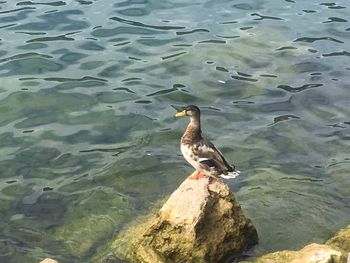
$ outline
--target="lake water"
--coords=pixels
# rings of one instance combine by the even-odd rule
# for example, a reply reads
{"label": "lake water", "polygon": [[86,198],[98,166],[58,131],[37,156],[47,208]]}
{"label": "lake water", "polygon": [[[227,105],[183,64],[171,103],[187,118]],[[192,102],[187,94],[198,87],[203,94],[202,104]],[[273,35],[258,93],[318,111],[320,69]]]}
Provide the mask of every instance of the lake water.
{"label": "lake water", "polygon": [[89,262],[121,228],[172,192],[193,170],[180,155],[179,140],[188,120],[176,120],[174,106],[197,104],[203,109],[203,131],[243,173],[239,178],[227,182],[249,217],[258,229],[260,240],[258,253],[282,249],[297,249],[309,242],[323,242],[339,229],[350,223],[350,23],[350,1],[250,0],[246,1],[204,0],[185,1],[129,0],[122,1],[96,0],[32,1],[2,0],[0,6],[0,263],[37,262],[48,255],[64,262]]}

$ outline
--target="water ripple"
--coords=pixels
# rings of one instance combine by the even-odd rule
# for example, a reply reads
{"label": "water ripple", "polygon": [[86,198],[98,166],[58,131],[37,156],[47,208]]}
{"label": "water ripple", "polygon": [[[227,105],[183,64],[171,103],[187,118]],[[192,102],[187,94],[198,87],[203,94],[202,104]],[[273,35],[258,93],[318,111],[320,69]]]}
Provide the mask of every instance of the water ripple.
{"label": "water ripple", "polygon": [[27,57],[29,58],[24,58],[16,60],[13,60],[9,61],[1,66],[0,67],[0,71],[6,70],[7,71],[1,74],[0,75],[3,76],[17,75],[28,74],[40,74],[50,72],[58,71],[63,69],[64,67],[60,64],[54,61],[40,57]]}
{"label": "water ripple", "polygon": [[226,25],[235,24],[239,22],[237,21],[225,21],[223,22],[219,22],[219,24]]}
{"label": "water ripple", "polygon": [[61,31],[67,31],[80,30],[85,29],[89,27],[89,23],[85,21],[77,20],[72,19],[71,16],[83,15],[83,12],[80,10],[67,10],[58,12],[51,13],[47,13],[38,17],[43,21],[37,22],[30,22],[14,27],[15,30],[43,31],[47,31],[57,29]]}
{"label": "water ripple", "polygon": [[347,20],[341,18],[335,17],[329,17],[327,21],[321,22],[324,23],[329,23],[336,22],[340,23],[339,22],[341,23],[348,22]]}
{"label": "water ripple", "polygon": [[192,29],[194,30],[186,31],[179,31],[175,33],[178,35],[184,35],[191,34],[199,32],[211,32],[207,29]]}
{"label": "water ripple", "polygon": [[245,27],[241,27],[240,30],[244,31],[255,28],[252,26],[247,26]]}
{"label": "water ripple", "polygon": [[147,10],[143,8],[126,8],[128,9],[118,10],[118,14],[119,13],[125,16],[137,16],[139,17],[147,15],[149,13],[148,10]]}
{"label": "water ripple", "polygon": [[241,3],[239,4],[234,4],[233,7],[238,9],[245,10],[253,10],[256,8],[250,4],[246,3]]}
{"label": "water ripple", "polygon": [[53,58],[53,57],[48,55],[36,53],[37,52],[30,52],[28,53],[24,53],[16,55],[2,59],[0,59],[0,63],[6,62],[8,61],[22,59],[32,57],[36,57],[49,58]]}
{"label": "water ripple", "polygon": [[281,180],[292,180],[306,182],[320,182],[324,181],[322,179],[318,179],[307,177],[294,177],[288,176],[290,177],[282,177]]}
{"label": "water ripple", "polygon": [[277,75],[269,74],[261,74],[258,76],[269,78],[278,78],[278,76]]}
{"label": "water ripple", "polygon": [[298,38],[293,41],[296,42],[301,42],[312,43],[316,41],[325,40],[327,40],[338,43],[345,43],[342,41],[338,40],[334,38],[328,37],[319,37],[315,38],[309,37],[300,37],[302,38]]}
{"label": "water ripple", "polygon": [[104,29],[100,28],[95,30],[91,33],[93,36],[100,37],[109,37],[119,35],[152,35],[161,34],[162,32],[145,28],[136,27],[132,28],[128,27],[115,27],[117,28],[108,29]]}
{"label": "water ripple", "polygon": [[134,101],[134,103],[139,104],[147,104],[145,105],[150,104],[153,102],[149,100],[136,100],[138,101]]}
{"label": "water ripple", "polygon": [[46,37],[36,38],[29,40],[26,41],[26,43],[40,42],[57,41],[73,41],[74,39],[75,38],[67,37],[67,35],[60,35],[58,36],[50,37]]}
{"label": "water ripple", "polygon": [[14,33],[17,33],[31,35],[46,35],[46,33],[44,32],[31,32],[18,31]]}
{"label": "water ripple", "polygon": [[119,47],[119,46],[123,46],[127,45],[131,43],[131,41],[123,41],[125,42],[121,42],[117,44],[114,44],[114,46]]}
{"label": "water ripple", "polygon": [[14,23],[12,24],[11,24],[0,26],[0,29],[11,27],[16,25],[18,25]]}
{"label": "water ripple", "polygon": [[278,17],[268,16],[261,15],[257,13],[253,13],[252,15],[251,13],[251,16],[255,16],[260,17],[253,20],[267,20],[265,19],[270,20],[285,20],[283,19]]}
{"label": "water ripple", "polygon": [[27,10],[34,10],[37,8],[31,7],[22,7],[24,8],[20,8],[4,11],[0,11],[0,14],[6,14],[20,11]]}
{"label": "water ripple", "polygon": [[89,5],[95,3],[92,1],[78,0],[76,1],[82,5]]}
{"label": "water ripple", "polygon": [[291,46],[283,46],[285,47],[281,47],[277,49],[276,50],[276,51],[289,50],[294,50],[298,48]]}
{"label": "water ripple", "polygon": [[63,6],[67,4],[63,1],[59,1],[46,3],[41,2],[37,3],[30,1],[22,1],[24,2],[19,2],[16,4],[17,6],[26,5],[40,5],[57,6]]}
{"label": "water ripple", "polygon": [[310,72],[319,72],[331,70],[331,67],[328,65],[322,63],[316,62],[306,61],[308,62],[301,62],[294,65],[293,67],[296,71],[297,72],[301,73]]}
{"label": "water ripple", "polygon": [[183,29],[186,27],[172,26],[160,26],[150,25],[135,21],[131,20],[124,19],[119,17],[111,17],[110,19],[121,23],[128,24],[134,26],[142,27],[147,28],[155,29],[160,30],[176,30]]}
{"label": "water ripple", "polygon": [[318,11],[312,10],[303,10],[303,12],[308,13],[315,13]]}
{"label": "water ripple", "polygon": [[145,96],[153,96],[162,95],[166,94],[171,93],[178,90],[176,87],[173,87],[173,88],[161,90],[147,95]]}
{"label": "water ripple", "polygon": [[129,93],[136,94],[136,92],[135,92],[130,89],[122,87],[118,88],[114,88],[113,90],[119,91],[117,90],[125,91]]}
{"label": "water ripple", "polygon": [[281,115],[277,117],[274,118],[274,121],[272,125],[275,124],[279,123],[280,122],[286,121],[292,119],[300,119],[300,117],[294,115],[288,114],[284,115]]}
{"label": "water ripple", "polygon": [[217,37],[227,39],[233,39],[241,37],[237,35],[228,36],[220,35],[216,35]]}
{"label": "water ripple", "polygon": [[217,66],[215,68],[217,71],[228,72],[230,71],[224,67],[218,66]]}
{"label": "water ripple", "polygon": [[163,56],[162,59],[165,60],[176,57],[186,54],[188,52],[178,52],[180,53],[170,54],[172,55]]}
{"label": "water ripple", "polygon": [[206,40],[200,41],[197,43],[204,44],[226,44],[227,42],[223,40],[220,40],[212,39],[210,40]]}
{"label": "water ripple", "polygon": [[344,51],[340,51],[342,52],[334,52],[326,54],[323,54],[324,57],[335,56],[350,56],[350,52]]}
{"label": "water ripple", "polygon": [[130,149],[131,148],[135,147],[137,145],[130,145],[128,146],[112,148],[94,148],[86,150],[80,150],[79,152],[83,153],[98,152],[109,152],[118,153],[118,154],[126,151]]}
{"label": "water ripple", "polygon": [[312,88],[320,87],[324,85],[322,84],[306,84],[299,87],[292,87],[288,85],[280,85],[276,87],[279,89],[281,89],[289,92],[296,93],[294,92],[299,92]]}
{"label": "water ripple", "polygon": [[[72,78],[54,77],[49,77],[43,78],[41,79],[47,81],[62,82],[81,82],[85,81],[94,80],[98,81],[107,82],[107,80],[99,78],[97,78],[89,76],[85,76],[81,78]],[[40,79],[42,78],[20,78],[20,80],[31,80]]]}
{"label": "water ripple", "polygon": [[122,82],[137,81],[142,80],[142,78],[135,77],[131,77],[129,78],[123,79]]}
{"label": "water ripple", "polygon": [[252,75],[247,73],[242,72],[238,72],[237,70],[237,74],[244,77],[252,77]]}
{"label": "water ripple", "polygon": [[149,39],[138,39],[137,42],[142,44],[145,45],[154,47],[157,46],[162,46],[166,45],[170,43],[176,42],[178,40],[177,38],[163,39],[155,39],[151,38]]}
{"label": "water ripple", "polygon": [[338,5],[335,3],[321,3],[318,5],[322,5],[328,7],[330,9],[342,9],[346,8],[346,7]]}
{"label": "water ripple", "polygon": [[246,81],[251,82],[257,82],[258,80],[258,79],[246,77],[232,75],[231,77],[233,78],[233,79]]}

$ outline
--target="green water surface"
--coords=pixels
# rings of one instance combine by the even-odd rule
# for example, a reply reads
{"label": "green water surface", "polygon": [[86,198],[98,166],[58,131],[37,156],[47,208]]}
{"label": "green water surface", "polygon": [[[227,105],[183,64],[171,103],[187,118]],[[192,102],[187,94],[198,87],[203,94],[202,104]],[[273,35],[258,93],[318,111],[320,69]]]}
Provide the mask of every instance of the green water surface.
{"label": "green water surface", "polygon": [[258,231],[260,240],[256,253],[285,249],[297,249],[309,242],[323,242],[339,229],[350,223],[350,24],[350,2],[346,0],[335,1],[259,0],[234,1],[222,0],[124,0],[120,1],[100,0],[28,1],[2,0],[0,6],[0,263],[38,262],[45,257],[53,257],[62,262],[89,262],[129,222],[169,194],[193,171],[180,154],[179,141],[187,120],[176,120],[173,106],[196,104],[202,108],[203,131],[243,174],[238,178],[227,182]]}

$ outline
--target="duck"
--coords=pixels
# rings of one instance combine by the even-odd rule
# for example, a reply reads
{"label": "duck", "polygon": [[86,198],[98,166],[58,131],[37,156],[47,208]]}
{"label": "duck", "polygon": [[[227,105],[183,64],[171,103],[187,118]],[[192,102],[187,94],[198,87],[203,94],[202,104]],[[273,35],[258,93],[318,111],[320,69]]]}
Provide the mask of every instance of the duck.
{"label": "duck", "polygon": [[175,117],[189,117],[190,121],[184,133],[181,138],[181,151],[186,161],[194,167],[195,171],[187,179],[198,179],[206,177],[219,179],[218,178],[230,179],[237,177],[240,173],[235,166],[228,163],[221,152],[215,147],[213,143],[206,138],[202,136],[201,125],[201,113],[199,107],[192,105],[188,105],[176,113]]}

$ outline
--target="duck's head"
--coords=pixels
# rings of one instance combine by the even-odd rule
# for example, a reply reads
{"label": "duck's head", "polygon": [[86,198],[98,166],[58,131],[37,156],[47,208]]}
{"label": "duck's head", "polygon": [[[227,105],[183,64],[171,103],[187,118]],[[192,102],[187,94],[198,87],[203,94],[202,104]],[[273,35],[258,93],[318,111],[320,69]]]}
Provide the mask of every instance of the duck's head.
{"label": "duck's head", "polygon": [[200,110],[197,106],[193,105],[189,105],[185,107],[181,110],[182,111],[177,112],[175,116],[177,117],[181,117],[188,116],[192,118],[199,119],[200,115]]}

